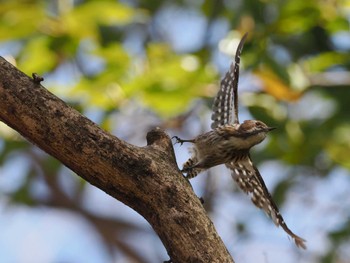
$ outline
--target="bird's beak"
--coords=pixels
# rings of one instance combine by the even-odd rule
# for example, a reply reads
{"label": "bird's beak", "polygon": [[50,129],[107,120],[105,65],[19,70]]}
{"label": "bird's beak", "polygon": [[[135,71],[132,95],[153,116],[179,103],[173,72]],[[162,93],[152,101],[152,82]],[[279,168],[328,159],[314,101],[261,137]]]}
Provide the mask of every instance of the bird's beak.
{"label": "bird's beak", "polygon": [[269,132],[277,128],[275,127],[268,127],[267,130]]}

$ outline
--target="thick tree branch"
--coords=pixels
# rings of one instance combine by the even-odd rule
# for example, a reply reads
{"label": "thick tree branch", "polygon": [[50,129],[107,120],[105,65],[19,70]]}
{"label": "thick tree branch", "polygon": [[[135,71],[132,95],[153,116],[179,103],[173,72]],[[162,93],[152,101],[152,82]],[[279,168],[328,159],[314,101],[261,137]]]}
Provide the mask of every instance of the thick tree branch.
{"label": "thick tree branch", "polygon": [[164,244],[173,262],[234,262],[214,228],[203,207],[187,180],[183,178],[177,166],[173,148],[170,138],[161,129],[156,129],[148,133],[147,138],[148,145],[144,147],[137,147],[123,141],[104,131],[92,122],[42,87],[39,82],[31,79],[0,57],[0,120],[17,131],[24,137],[37,146],[56,158],[84,179],[135,210],[149,222]]}

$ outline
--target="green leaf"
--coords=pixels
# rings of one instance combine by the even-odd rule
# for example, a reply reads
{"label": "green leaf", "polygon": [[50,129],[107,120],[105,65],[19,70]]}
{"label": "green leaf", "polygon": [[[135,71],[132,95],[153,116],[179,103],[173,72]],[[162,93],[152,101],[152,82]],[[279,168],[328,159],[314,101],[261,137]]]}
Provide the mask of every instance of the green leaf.
{"label": "green leaf", "polygon": [[30,36],[35,33],[39,31],[41,25],[45,24],[45,15],[44,10],[42,5],[38,4],[29,3],[28,1],[2,1],[0,5],[0,40],[10,40],[17,39]]}
{"label": "green leaf", "polygon": [[137,12],[133,9],[116,1],[101,0],[103,1],[89,1],[84,3],[63,16],[61,21],[65,30],[73,37],[77,37],[81,38],[90,37],[93,39],[99,39],[98,29],[97,25],[107,25],[112,26],[119,25],[123,25],[131,22]]}
{"label": "green leaf", "polygon": [[309,71],[310,73],[315,72],[321,72],[338,65],[341,65],[348,62],[350,58],[350,54],[346,53],[341,53],[333,51],[334,52],[325,52],[312,56],[309,57],[303,61],[303,67]]}
{"label": "green leaf", "polygon": [[22,55],[18,61],[18,67],[27,74],[30,75],[34,72],[40,74],[45,73],[53,69],[58,61],[57,54],[52,50],[50,48],[51,39],[47,36],[43,36],[34,38],[30,40],[22,51]]}

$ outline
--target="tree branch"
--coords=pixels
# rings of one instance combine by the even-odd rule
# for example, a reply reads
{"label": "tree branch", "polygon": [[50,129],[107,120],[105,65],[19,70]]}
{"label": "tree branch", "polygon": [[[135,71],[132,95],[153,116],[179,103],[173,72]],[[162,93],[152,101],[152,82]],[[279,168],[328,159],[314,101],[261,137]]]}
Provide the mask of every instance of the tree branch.
{"label": "tree branch", "polygon": [[0,120],[17,131],[28,140],[56,158],[82,178],[135,210],[149,222],[160,238],[173,262],[234,262],[215,230],[202,205],[188,182],[181,174],[177,166],[172,143],[168,135],[159,129],[154,129],[147,134],[147,147],[138,147],[127,143],[104,131],[95,124],[42,87],[39,82],[30,78],[0,57]]}

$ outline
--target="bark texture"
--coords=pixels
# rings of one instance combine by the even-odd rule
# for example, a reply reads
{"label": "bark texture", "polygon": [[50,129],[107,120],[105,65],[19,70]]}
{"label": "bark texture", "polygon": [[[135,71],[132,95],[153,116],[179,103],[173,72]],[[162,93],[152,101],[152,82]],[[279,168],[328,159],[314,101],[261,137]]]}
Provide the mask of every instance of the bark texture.
{"label": "bark texture", "polygon": [[87,181],[135,210],[149,222],[162,241],[173,263],[182,262],[234,262],[232,259],[188,181],[181,174],[177,165],[171,140],[168,135],[159,129],[154,129],[147,134],[147,147],[137,147],[119,139],[103,130],[95,124],[42,87],[37,77],[31,78],[18,70],[0,56],[0,120],[18,132],[29,141],[57,159]]}

